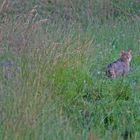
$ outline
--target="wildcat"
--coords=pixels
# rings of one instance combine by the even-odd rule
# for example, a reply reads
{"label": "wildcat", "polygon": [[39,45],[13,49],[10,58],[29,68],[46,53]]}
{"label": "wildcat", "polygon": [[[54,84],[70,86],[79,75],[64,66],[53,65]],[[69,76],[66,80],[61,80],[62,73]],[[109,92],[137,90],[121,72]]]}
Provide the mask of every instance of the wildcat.
{"label": "wildcat", "polygon": [[130,70],[130,62],[132,58],[132,54],[130,49],[128,52],[122,51],[119,59],[115,61],[107,66],[106,75],[110,78],[117,78],[115,77],[126,75]]}

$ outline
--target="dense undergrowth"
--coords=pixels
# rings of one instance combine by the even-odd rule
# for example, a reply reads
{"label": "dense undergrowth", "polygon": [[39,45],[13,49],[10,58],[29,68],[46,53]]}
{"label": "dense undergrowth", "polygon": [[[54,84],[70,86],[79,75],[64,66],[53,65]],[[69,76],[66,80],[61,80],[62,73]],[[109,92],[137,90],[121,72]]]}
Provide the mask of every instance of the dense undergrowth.
{"label": "dense undergrowth", "polygon": [[[129,11],[127,7],[128,2],[124,0],[125,12],[118,12],[117,16],[109,14],[111,18],[97,15],[98,19],[94,23],[91,17],[95,19],[94,15],[82,15],[81,11],[86,1],[79,0],[79,4],[74,1],[67,2],[63,1],[54,1],[54,5],[52,1],[34,1],[30,2],[26,1],[21,4],[27,5],[24,7],[16,7],[10,11],[2,11],[1,15],[0,30],[0,139],[3,140],[57,140],[99,140],[126,140],[128,139],[139,140],[140,136],[140,112],[139,108],[140,102],[139,86],[140,82],[139,76],[140,74],[139,70],[140,52],[139,46],[140,42],[139,38],[140,30],[140,26],[139,19],[134,16],[132,11],[137,10],[138,5]],[[129,50],[130,48],[133,52],[133,56],[131,64],[132,69],[128,76],[118,78],[114,80],[108,79],[105,74],[105,69],[107,64],[117,59],[121,50]],[[33,8],[36,4],[40,5],[44,2],[51,4],[49,9]],[[69,10],[70,4],[73,6],[72,14],[70,13],[71,19],[67,19],[65,10]],[[41,19],[48,18],[47,22]],[[44,11],[49,13],[46,17]],[[86,2],[94,3],[94,0]],[[85,8],[92,11],[92,8]],[[130,13],[133,18],[129,17]],[[21,1],[14,1],[15,3]],[[96,8],[98,9],[98,2]],[[67,6],[60,6],[64,4]],[[58,9],[55,7],[59,5]],[[18,11],[20,15],[17,16]],[[50,11],[53,9],[55,12]]]}

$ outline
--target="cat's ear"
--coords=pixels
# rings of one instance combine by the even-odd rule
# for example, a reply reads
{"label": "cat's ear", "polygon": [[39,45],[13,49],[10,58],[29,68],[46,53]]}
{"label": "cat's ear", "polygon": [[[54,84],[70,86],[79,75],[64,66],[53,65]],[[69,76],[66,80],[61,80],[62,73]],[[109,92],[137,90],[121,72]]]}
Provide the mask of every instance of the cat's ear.
{"label": "cat's ear", "polygon": [[130,50],[127,52],[131,54],[132,52],[132,50]]}
{"label": "cat's ear", "polygon": [[120,54],[121,57],[125,52],[123,49]]}

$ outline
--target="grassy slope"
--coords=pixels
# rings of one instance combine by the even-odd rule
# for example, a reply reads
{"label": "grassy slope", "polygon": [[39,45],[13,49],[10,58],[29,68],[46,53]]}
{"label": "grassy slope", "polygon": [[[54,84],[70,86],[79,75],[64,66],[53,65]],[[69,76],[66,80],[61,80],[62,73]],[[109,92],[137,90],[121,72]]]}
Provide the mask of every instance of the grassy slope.
{"label": "grassy slope", "polygon": [[[90,24],[83,28],[83,24],[77,25],[65,25],[61,22],[47,25],[42,27],[38,26],[33,29],[31,28],[25,34],[24,30],[24,23],[17,24],[17,22],[4,24],[1,24],[2,28],[3,39],[1,43],[1,53],[0,60],[12,60],[16,62],[16,66],[10,71],[14,72],[17,66],[19,70],[15,74],[15,75],[7,80],[3,76],[3,67],[0,68],[1,75],[0,76],[0,139],[5,140],[13,139],[14,140],[32,140],[44,139],[51,140],[67,140],[88,139],[92,140],[93,138],[97,139],[106,140],[110,139],[114,140],[118,139],[121,140],[128,136],[134,139],[138,140],[140,136],[139,132],[140,130],[139,118],[140,114],[139,107],[140,102],[139,85],[140,82],[139,77],[139,32],[140,25],[138,20],[134,22],[126,22],[128,21],[105,23],[100,25],[98,24]],[[127,77],[121,78],[111,81],[105,77],[105,68],[107,64],[118,58],[120,51],[132,49],[133,54],[132,67],[132,71]],[[20,43],[15,39],[23,35],[25,37],[26,45],[22,44],[22,36]]]}

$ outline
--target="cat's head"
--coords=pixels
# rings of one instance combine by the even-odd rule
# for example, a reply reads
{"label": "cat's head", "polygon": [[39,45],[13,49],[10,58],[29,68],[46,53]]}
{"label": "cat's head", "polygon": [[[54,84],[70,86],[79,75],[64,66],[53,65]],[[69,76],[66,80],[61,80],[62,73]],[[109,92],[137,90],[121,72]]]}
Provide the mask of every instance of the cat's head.
{"label": "cat's head", "polygon": [[121,54],[121,59],[122,59],[126,62],[130,62],[132,58],[132,51],[130,49],[128,52],[122,51]]}

